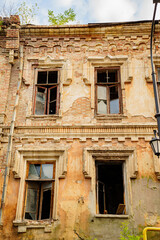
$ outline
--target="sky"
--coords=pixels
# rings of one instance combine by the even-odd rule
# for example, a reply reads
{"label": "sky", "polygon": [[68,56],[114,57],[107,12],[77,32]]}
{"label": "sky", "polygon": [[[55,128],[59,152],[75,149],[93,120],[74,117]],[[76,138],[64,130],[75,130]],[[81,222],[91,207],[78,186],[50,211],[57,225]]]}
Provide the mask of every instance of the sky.
{"label": "sky", "polygon": [[[39,6],[39,10],[36,18],[33,23],[41,25],[48,25],[48,9],[53,10],[54,14],[62,13],[69,8],[73,8],[76,15],[76,23],[82,24],[93,23],[116,22],[134,21],[143,20],[152,20],[154,7],[153,0],[0,0],[0,10],[6,1],[6,7],[14,3],[15,5],[20,3],[26,1],[27,5],[30,6],[36,2]],[[160,4],[158,4],[156,18],[160,20]]]}

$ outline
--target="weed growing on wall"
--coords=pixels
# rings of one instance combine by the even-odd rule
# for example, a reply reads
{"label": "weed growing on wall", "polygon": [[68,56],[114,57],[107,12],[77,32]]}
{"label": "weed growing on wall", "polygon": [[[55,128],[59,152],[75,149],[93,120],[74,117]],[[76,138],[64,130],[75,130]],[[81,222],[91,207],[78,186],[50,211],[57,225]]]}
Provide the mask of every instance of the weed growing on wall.
{"label": "weed growing on wall", "polygon": [[3,21],[0,21],[0,31],[1,29],[1,28]]}
{"label": "weed growing on wall", "polygon": [[120,240],[142,240],[143,235],[142,237],[142,235],[132,234],[128,226],[130,224],[125,222],[123,223],[122,224],[120,234]]}

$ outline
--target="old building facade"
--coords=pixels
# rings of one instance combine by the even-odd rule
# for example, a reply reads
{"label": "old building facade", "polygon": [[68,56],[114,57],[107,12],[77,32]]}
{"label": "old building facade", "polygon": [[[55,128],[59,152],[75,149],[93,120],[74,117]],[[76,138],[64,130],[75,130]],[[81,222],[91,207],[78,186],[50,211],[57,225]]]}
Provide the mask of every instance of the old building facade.
{"label": "old building facade", "polygon": [[[20,26],[18,16],[12,16],[9,20],[5,18],[0,33],[0,189],[1,211],[0,239],[42,239],[46,240],[51,239],[60,240],[93,239],[103,240],[107,239],[118,240],[120,235],[120,226],[127,221],[134,232],[147,225],[156,226],[160,225],[160,167],[158,158],[153,155],[149,142],[153,136],[153,130],[156,129],[155,112],[150,62],[150,21],[62,26],[40,26],[30,25]],[[154,62],[156,71],[158,76],[160,64],[160,54],[158,28],[156,28],[154,43]]]}

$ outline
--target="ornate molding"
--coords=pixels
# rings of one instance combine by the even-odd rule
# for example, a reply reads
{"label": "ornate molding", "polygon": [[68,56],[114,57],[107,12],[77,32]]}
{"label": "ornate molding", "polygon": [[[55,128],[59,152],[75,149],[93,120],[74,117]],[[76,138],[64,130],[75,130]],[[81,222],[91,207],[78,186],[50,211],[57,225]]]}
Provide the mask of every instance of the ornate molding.
{"label": "ornate molding", "polygon": [[[53,135],[57,137],[68,137],[68,136],[73,138],[74,136],[78,137],[82,137],[87,134],[87,138],[94,137],[103,138],[107,137],[114,138],[122,136],[127,138],[130,137],[152,137],[154,128],[157,128],[156,123],[150,124],[119,124],[117,123],[113,125],[109,124],[111,123],[107,123],[102,126],[98,126],[92,125],[89,126],[85,125],[74,126],[70,125],[60,126],[27,126],[15,127],[14,135],[15,139],[17,137],[27,138],[32,137],[50,137],[54,138]],[[9,127],[2,127],[2,130],[3,136],[8,136],[9,132]]]}
{"label": "ornate molding", "polygon": [[108,54],[106,57],[102,56],[92,56],[88,57],[88,61],[91,61],[92,65],[95,66],[105,64],[105,65],[107,64],[116,66],[116,64],[122,65],[127,59],[128,61],[128,56],[126,55],[120,55],[112,56]]}
{"label": "ornate molding", "polygon": [[83,173],[86,179],[87,178],[93,178],[94,176],[94,169],[95,161],[103,161],[101,160],[108,161],[112,160],[114,161],[118,160],[119,161],[126,161],[127,165],[127,172],[129,176],[131,179],[135,179],[137,177],[138,171],[137,159],[136,154],[136,150],[132,148],[118,148],[110,147],[108,148],[105,147],[101,148],[85,148],[83,154]]}
{"label": "ornate molding", "polygon": [[23,174],[23,172],[22,163],[24,166],[24,162],[29,161],[33,161],[33,162],[38,160],[41,161],[45,160],[48,161],[54,161],[58,162],[58,168],[57,177],[60,178],[65,178],[65,176],[67,172],[67,154],[66,150],[58,149],[36,149],[38,150],[32,149],[17,149],[15,153],[15,158],[13,170],[14,176],[16,178],[21,178]]}
{"label": "ornate molding", "polygon": [[133,79],[133,64],[131,59],[129,60],[128,61],[128,68],[127,81],[126,79],[125,83],[131,83],[131,82]]}
{"label": "ornate molding", "polygon": [[90,86],[91,84],[92,83],[88,80],[90,79],[89,74],[89,69],[87,61],[84,63],[83,64],[83,80],[84,84]]}
{"label": "ornate molding", "polygon": [[72,82],[72,75],[73,73],[72,68],[72,64],[68,59],[66,62],[66,74],[67,76],[65,81],[64,79],[63,85],[65,86],[69,86]]}

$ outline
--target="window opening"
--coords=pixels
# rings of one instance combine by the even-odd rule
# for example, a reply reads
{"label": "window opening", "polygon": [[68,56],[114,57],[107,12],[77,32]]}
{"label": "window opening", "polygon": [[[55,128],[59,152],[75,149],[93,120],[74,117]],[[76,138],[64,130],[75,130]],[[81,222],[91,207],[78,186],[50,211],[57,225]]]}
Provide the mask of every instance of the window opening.
{"label": "window opening", "polygon": [[117,114],[121,112],[120,103],[121,105],[121,93],[119,77],[119,70],[117,69],[96,69],[96,80],[97,78],[96,84],[97,88],[96,92],[97,100],[97,113],[100,114]]}
{"label": "window opening", "polygon": [[53,114],[57,114],[58,110],[58,87],[59,83],[58,79],[59,71],[38,71],[38,74],[36,88],[35,107],[35,111],[34,111],[36,115]]}
{"label": "window opening", "polygon": [[99,162],[100,161],[96,162],[96,175],[97,181],[96,179],[97,205],[97,210],[99,214],[124,214],[125,212],[124,194],[123,177],[123,163],[115,161]]}
{"label": "window opening", "polygon": [[53,198],[53,193],[55,178],[55,163],[51,164],[29,164],[28,168],[27,172],[28,170],[26,181],[26,190],[25,205],[24,212],[25,210],[24,217],[25,219],[38,220],[51,218],[51,213]]}

